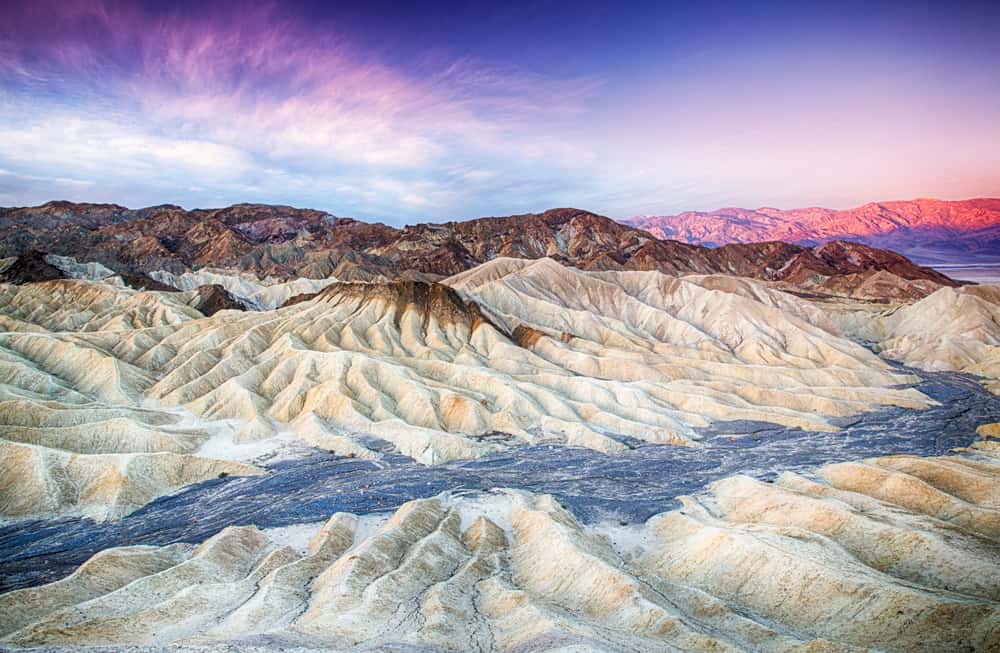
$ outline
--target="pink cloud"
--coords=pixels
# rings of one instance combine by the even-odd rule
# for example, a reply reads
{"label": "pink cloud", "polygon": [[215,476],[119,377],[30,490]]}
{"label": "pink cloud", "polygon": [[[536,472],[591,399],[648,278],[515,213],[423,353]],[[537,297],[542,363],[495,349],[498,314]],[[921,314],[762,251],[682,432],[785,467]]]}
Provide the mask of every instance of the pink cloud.
{"label": "pink cloud", "polygon": [[[500,69],[469,60],[429,56],[405,68],[385,63],[379,52],[331,29],[319,29],[282,14],[279,5],[244,7],[238,16],[211,8],[197,13],[148,12],[133,4],[80,0],[68,4],[44,2],[11,15],[0,31],[0,80],[24,85],[29,91],[0,104],[0,115],[11,135],[33,134],[36,147],[46,149],[38,139],[55,141],[42,161],[14,157],[20,165],[56,170],[82,167],[97,179],[131,167],[149,174],[158,162],[175,170],[162,181],[203,177],[209,170],[216,183],[234,189],[277,185],[337,193],[345,189],[370,202],[375,195],[409,208],[451,206],[458,201],[457,183],[467,192],[478,184],[497,184],[497,171],[517,161],[572,165],[593,159],[593,154],[560,138],[552,123],[580,113],[597,85],[590,79],[557,80],[515,69]],[[39,85],[68,99],[52,108],[36,101],[34,91]],[[479,174],[457,178],[449,172],[457,166],[476,168]],[[79,129],[61,136],[67,123],[92,129],[94,138]]]}
{"label": "pink cloud", "polygon": [[[36,52],[37,37],[22,39],[22,47],[4,57],[7,73],[22,77],[57,78],[68,87],[82,78],[89,93],[136,106],[154,125],[193,138],[212,140],[281,157],[301,156],[360,165],[422,166],[442,157],[478,149],[491,156],[535,157],[540,147],[556,158],[566,146],[546,137],[545,123],[579,111],[596,86],[593,80],[554,80],[517,70],[500,70],[466,59],[425,62],[426,75],[383,64],[376,53],[365,51],[343,35],[329,29],[319,30],[281,14],[280,5],[250,6],[240,10],[237,21],[232,13],[210,10],[196,14],[146,13],[132,6],[89,0],[60,4],[50,29],[60,37]],[[35,8],[13,19],[27,34],[36,34],[38,20],[48,12]],[[565,161],[579,161],[578,153]]]}

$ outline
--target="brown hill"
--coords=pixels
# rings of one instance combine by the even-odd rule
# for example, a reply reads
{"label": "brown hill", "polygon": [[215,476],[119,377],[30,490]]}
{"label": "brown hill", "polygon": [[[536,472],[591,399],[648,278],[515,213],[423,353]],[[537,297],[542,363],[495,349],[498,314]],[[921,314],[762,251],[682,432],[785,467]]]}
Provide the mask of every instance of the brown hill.
{"label": "brown hill", "polygon": [[115,205],[73,205],[61,201],[32,208],[0,209],[0,255],[15,256],[34,249],[96,261],[123,272],[146,273],[156,270],[178,271],[208,266],[241,269],[263,276],[324,278],[332,276],[344,281],[399,279],[431,281],[455,274],[499,257],[551,258],[563,264],[587,270],[655,270],[671,274],[724,273],[813,287],[832,277],[850,275],[860,283],[872,273],[885,270],[904,280],[926,280],[934,284],[957,285],[945,276],[915,264],[900,255],[854,243],[829,243],[815,248],[780,242],[733,245],[713,249],[654,237],[650,233],[583,210],[563,208],[538,213],[435,224],[420,224],[399,229],[337,217],[319,211],[281,206],[243,204],[220,209],[186,211],[173,205],[131,210]]}

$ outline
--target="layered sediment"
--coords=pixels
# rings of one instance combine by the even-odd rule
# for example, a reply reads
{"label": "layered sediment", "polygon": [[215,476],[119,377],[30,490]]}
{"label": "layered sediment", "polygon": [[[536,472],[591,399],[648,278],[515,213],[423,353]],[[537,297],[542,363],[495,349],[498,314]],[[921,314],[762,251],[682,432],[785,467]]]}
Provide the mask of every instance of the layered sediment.
{"label": "layered sediment", "polygon": [[323,648],[330,651],[401,645],[453,651],[587,650],[816,651],[892,650],[896,651],[995,650],[1000,644],[999,465],[986,458],[895,456],[824,466],[813,475],[781,474],[773,484],[738,475],[713,483],[705,495],[682,498],[682,508],[655,516],[642,526],[582,525],[552,497],[511,490],[485,495],[445,495],[412,501],[384,520],[339,513],[313,528],[308,541],[249,526],[229,527],[200,545],[138,546],[104,550],[62,581],[0,595],[0,640],[9,646],[150,645],[176,644]]}
{"label": "layered sediment", "polygon": [[[677,278],[654,272],[583,272],[548,260],[499,259],[441,283],[410,280],[381,283],[330,283],[312,298],[276,311],[243,311],[226,290],[214,288],[171,293],[137,290],[111,283],[69,279],[0,287],[0,372],[0,415],[17,415],[17,422],[0,422],[11,447],[44,447],[28,456],[39,470],[29,485],[42,496],[64,469],[88,469],[73,486],[100,487],[91,477],[129,479],[128,465],[106,455],[211,454],[200,476],[166,474],[164,484],[134,494],[124,506],[215,473],[252,473],[246,466],[225,466],[218,457],[235,464],[249,462],[240,451],[279,446],[279,433],[341,455],[378,458],[386,446],[425,465],[479,457],[521,444],[560,443],[614,454],[629,450],[631,441],[695,446],[698,429],[717,421],[753,420],[816,431],[836,431],[835,419],[886,406],[922,409],[930,400],[905,384],[917,382],[849,339],[810,302],[750,280],[716,276]],[[94,515],[107,492],[88,491],[66,505],[69,513]],[[30,514],[29,505],[57,507],[65,500],[18,503],[12,515]],[[48,432],[44,426],[53,414],[73,431]],[[66,450],[77,456],[96,456],[82,467],[63,462]]]}

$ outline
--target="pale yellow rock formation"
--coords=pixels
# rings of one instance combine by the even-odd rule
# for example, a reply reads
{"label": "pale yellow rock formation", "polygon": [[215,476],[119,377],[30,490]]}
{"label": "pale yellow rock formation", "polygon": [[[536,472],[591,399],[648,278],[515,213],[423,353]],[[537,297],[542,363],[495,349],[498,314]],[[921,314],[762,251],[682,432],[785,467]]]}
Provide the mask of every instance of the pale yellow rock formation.
{"label": "pale yellow rock formation", "polygon": [[996,528],[1000,464],[988,458],[897,456],[821,467],[815,479],[787,472],[770,484],[741,475],[715,482],[704,496],[683,498],[683,508],[655,516],[642,526],[582,525],[553,498],[516,491],[460,497],[445,495],[408,502],[375,530],[359,529],[355,517],[337,513],[315,533],[303,554],[253,527],[227,528],[200,546],[132,547],[102,551],[65,580],[0,596],[0,642],[7,646],[166,645],[315,647],[330,651],[368,649],[395,644],[455,651],[849,651],[874,649],[892,651],[996,650],[1000,645],[1000,542]]}
{"label": "pale yellow rock formation", "polygon": [[976,433],[985,439],[988,438],[1000,438],[1000,421],[995,423],[985,424],[981,425],[977,428]]}
{"label": "pale yellow rock formation", "polygon": [[[678,279],[654,272],[583,272],[548,260],[498,259],[439,284],[329,284],[315,299],[270,312],[223,311],[207,319],[189,307],[184,293],[141,292],[97,281],[69,280],[0,287],[0,433],[0,440],[59,452],[31,455],[36,464],[56,466],[36,478],[51,478],[68,454],[91,456],[86,479],[100,475],[92,465],[102,465],[109,478],[120,476],[121,465],[108,455],[195,454],[214,436],[211,456],[248,461],[235,451],[264,446],[279,432],[346,456],[377,457],[356,434],[375,435],[419,462],[430,464],[485,455],[506,446],[480,436],[501,432],[520,442],[560,442],[613,454],[627,450],[621,436],[667,444],[694,445],[696,428],[721,420],[758,420],[815,430],[835,430],[829,421],[886,405],[922,409],[930,400],[915,390],[898,387],[917,379],[894,372],[883,360],[849,340],[811,303],[758,282],[714,275]],[[241,473],[249,469],[206,462],[190,466],[208,473]],[[58,501],[36,497],[16,504],[19,516],[32,505],[58,511]],[[154,491],[152,485],[107,509],[110,517]],[[82,502],[69,513],[101,515],[97,502]],[[171,491],[182,478],[167,471],[161,491]]]}
{"label": "pale yellow rock formation", "polygon": [[0,514],[9,517],[51,517],[67,514],[87,516],[99,520],[118,519],[140,507],[158,496],[172,492],[185,485],[226,475],[253,475],[262,473],[259,468],[234,462],[167,453],[99,454],[78,454],[39,446],[0,441]]}
{"label": "pale yellow rock formation", "polygon": [[164,271],[155,271],[149,274],[151,278],[184,291],[196,290],[200,286],[214,284],[220,285],[232,294],[256,308],[270,310],[280,307],[285,301],[297,295],[316,293],[331,284],[337,282],[336,278],[318,279],[299,278],[290,280],[282,280],[271,278],[260,279],[249,273],[210,268],[202,268],[195,271],[190,271],[177,275]]}
{"label": "pale yellow rock formation", "polygon": [[0,283],[0,304],[6,332],[0,338],[0,517],[80,515],[102,520],[119,518],[160,495],[174,491],[187,484],[228,475],[257,474],[260,470],[249,465],[192,456],[217,431],[196,422],[193,415],[151,407],[144,393],[156,382],[148,371],[119,359],[88,341],[85,334],[99,332],[114,340],[126,332],[153,341],[156,330],[203,317],[185,304],[182,294],[142,292],[103,283],[65,280],[14,286]]}
{"label": "pale yellow rock formation", "polygon": [[[401,452],[427,463],[480,455],[494,449],[466,437],[500,430],[533,442],[539,435],[612,453],[625,448],[608,433],[681,444],[692,436],[691,428],[715,419],[760,419],[829,431],[824,415],[848,415],[885,403],[921,408],[927,399],[913,391],[885,387],[912,379],[892,373],[883,362],[860,347],[757,301],[688,284],[645,291],[674,303],[651,304],[629,297],[627,284],[678,283],[665,275],[623,276],[619,285],[543,260],[522,268],[516,279],[527,284],[545,274],[547,302],[504,290],[510,279],[472,291],[466,282],[455,287],[475,298],[497,325],[468,315],[459,317],[403,301],[384,286],[357,284],[333,286],[313,300],[272,313],[247,315],[181,326],[151,347],[147,342],[108,344],[119,357],[159,376],[148,394],[165,404],[183,406],[204,417],[254,420],[264,416],[302,429],[303,438],[349,454],[336,434],[367,431],[393,442]],[[524,348],[506,336],[525,322],[546,334]],[[712,314],[700,314],[719,299],[728,304]],[[726,310],[734,314],[732,327],[720,323]],[[586,308],[574,306],[583,295],[593,300]]]}
{"label": "pale yellow rock formation", "polygon": [[[57,280],[23,285],[0,284],[0,312],[10,323],[4,330],[35,330],[39,327],[48,331],[79,331],[130,330],[174,324],[203,317],[201,313],[187,305],[187,297],[182,294],[134,290],[101,282],[73,280]],[[11,328],[18,324],[24,324],[24,328]]]}
{"label": "pale yellow rock formation", "polygon": [[882,318],[884,337],[879,344],[879,351],[884,357],[902,361],[919,369],[960,371],[985,377],[987,387],[1000,394],[1000,286],[971,286],[959,288],[942,288],[924,299]]}

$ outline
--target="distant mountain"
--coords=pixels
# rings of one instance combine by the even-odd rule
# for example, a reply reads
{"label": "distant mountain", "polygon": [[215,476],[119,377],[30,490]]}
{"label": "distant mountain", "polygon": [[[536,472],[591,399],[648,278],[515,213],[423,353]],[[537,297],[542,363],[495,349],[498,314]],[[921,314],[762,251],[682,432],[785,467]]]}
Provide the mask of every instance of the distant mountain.
{"label": "distant mountain", "polygon": [[660,238],[708,246],[778,240],[805,245],[814,245],[832,240],[850,240],[899,252],[923,263],[952,262],[1000,261],[1000,199],[982,198],[962,201],[946,201],[931,199],[870,203],[853,209],[835,210],[816,207],[790,210],[725,208],[709,212],[692,211],[668,216],[638,216],[622,222],[647,230]]}
{"label": "distant mountain", "polygon": [[539,213],[410,226],[400,229],[333,216],[320,211],[280,206],[242,204],[220,209],[187,211],[171,205],[132,210],[119,206],[52,202],[38,207],[0,209],[0,256],[20,256],[34,251],[73,257],[81,261],[95,261],[119,272],[147,274],[162,270],[174,273],[211,266],[283,278],[336,278],[342,281],[399,279],[438,280],[500,257],[528,259],[548,258],[584,270],[654,270],[671,274],[731,274],[787,283],[812,290],[850,292],[877,271],[903,281],[927,281],[931,286],[907,287],[902,294],[922,296],[939,285],[957,285],[948,278],[892,252],[850,243],[828,243],[818,248],[775,242],[710,248],[657,238],[647,232],[580,209],[562,208]]}

